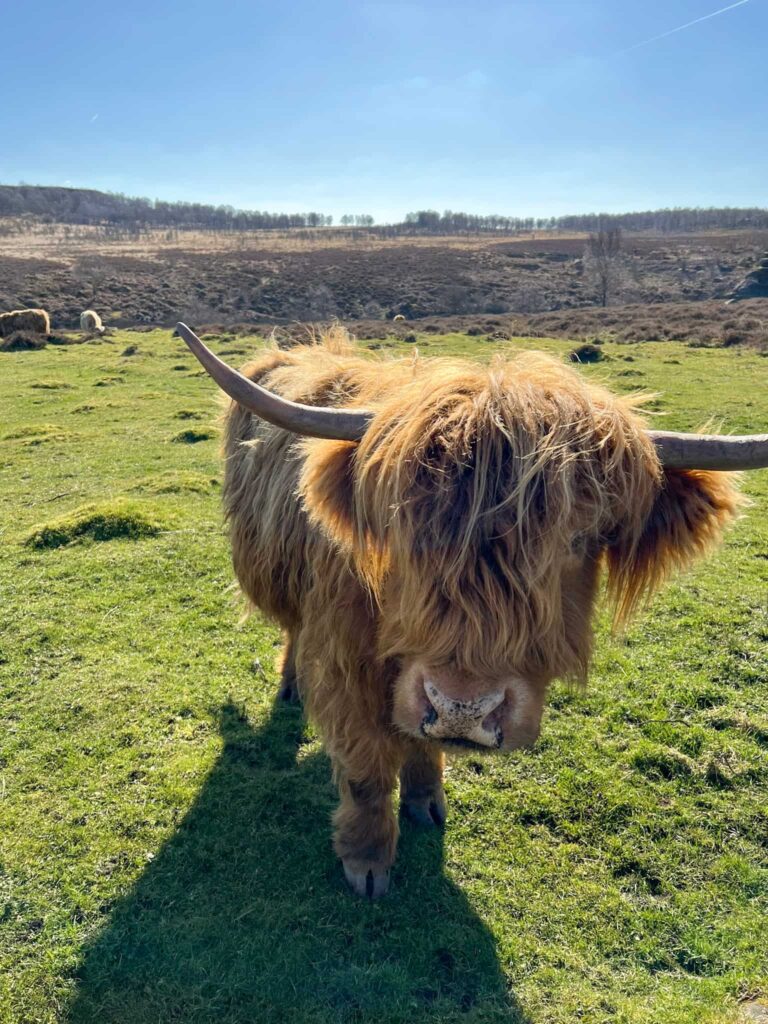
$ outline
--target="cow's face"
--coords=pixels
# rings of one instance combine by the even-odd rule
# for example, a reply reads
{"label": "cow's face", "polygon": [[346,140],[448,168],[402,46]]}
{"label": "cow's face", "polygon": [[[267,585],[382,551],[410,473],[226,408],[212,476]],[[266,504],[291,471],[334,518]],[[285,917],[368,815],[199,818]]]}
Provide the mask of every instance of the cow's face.
{"label": "cow's face", "polygon": [[602,549],[622,526],[637,530],[649,510],[661,476],[653,450],[632,411],[545,359],[501,366],[497,374],[470,370],[458,386],[453,374],[442,389],[439,378],[409,389],[407,416],[400,397],[376,416],[360,445],[313,441],[308,449],[302,486],[309,512],[335,540],[349,548],[358,571],[372,589],[378,611],[378,656],[399,666],[392,699],[394,724],[404,732],[443,743],[469,743],[506,750],[531,743],[537,737],[547,686],[555,677],[584,679],[589,662],[592,614]]}
{"label": "cow's face", "polygon": [[592,617],[601,563],[609,567],[609,587],[621,615],[625,614],[675,566],[685,563],[712,543],[737,506],[732,485],[717,474],[693,472],[663,475],[653,444],[629,401],[613,396],[545,357],[528,356],[493,368],[440,366],[427,379],[416,377],[380,406],[360,443],[316,441],[308,444],[301,486],[309,514],[337,544],[348,551],[358,574],[370,588],[377,613],[379,659],[398,665],[392,692],[393,723],[405,733],[441,742],[507,749],[528,744],[537,738],[546,688],[555,677],[585,680],[590,654]]}

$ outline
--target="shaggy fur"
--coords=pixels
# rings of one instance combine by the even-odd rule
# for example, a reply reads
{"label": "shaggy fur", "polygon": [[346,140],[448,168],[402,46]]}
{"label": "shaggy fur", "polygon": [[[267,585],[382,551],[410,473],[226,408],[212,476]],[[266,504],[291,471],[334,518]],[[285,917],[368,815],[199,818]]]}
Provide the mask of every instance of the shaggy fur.
{"label": "shaggy fur", "polygon": [[0,314],[0,337],[7,337],[19,331],[45,335],[50,334],[50,321],[49,314],[44,309],[23,309]]}
{"label": "shaggy fur", "polygon": [[83,311],[80,315],[80,329],[85,332],[95,334],[104,334],[105,330],[100,315],[91,309]]}
{"label": "shaggy fur", "polygon": [[225,416],[225,500],[236,574],[248,599],[281,624],[289,637],[283,688],[297,681],[309,713],[317,721],[333,762],[341,795],[334,845],[356,890],[375,894],[393,859],[398,830],[390,800],[400,771],[403,808],[419,820],[444,818],[441,783],[442,757],[433,745],[399,734],[392,725],[393,701],[401,666],[410,657],[491,679],[513,671],[544,690],[555,677],[585,678],[591,651],[591,621],[600,571],[604,565],[617,618],[624,620],[667,574],[710,549],[739,507],[733,476],[701,472],[664,473],[633,399],[618,397],[550,358],[529,352],[484,366],[451,359],[376,361],[356,356],[336,334],[323,344],[267,353],[244,369],[249,378],[295,401],[372,409],[376,415],[361,443],[300,439],[263,423],[232,402]]}

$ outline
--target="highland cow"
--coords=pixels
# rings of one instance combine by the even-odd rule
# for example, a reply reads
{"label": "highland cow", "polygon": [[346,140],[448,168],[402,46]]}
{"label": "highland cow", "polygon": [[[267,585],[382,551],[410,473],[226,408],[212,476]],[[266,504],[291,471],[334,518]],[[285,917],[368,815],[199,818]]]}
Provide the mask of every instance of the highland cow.
{"label": "highland cow", "polygon": [[80,325],[80,329],[85,333],[103,335],[105,331],[100,315],[96,312],[90,309],[82,312],[79,319]]}
{"label": "highland cow", "polygon": [[20,331],[48,336],[50,332],[50,321],[49,314],[44,309],[21,309],[0,314],[0,338],[9,336]]}
{"label": "highland cow", "polygon": [[768,436],[739,438],[650,432],[641,416],[638,398],[618,397],[541,353],[525,353],[483,366],[460,360],[411,358],[387,362],[361,357],[332,335],[321,345],[267,352],[238,374],[212,354],[182,323],[177,329],[196,356],[233,400],[226,413],[224,498],[235,571],[247,598],[280,624],[286,635],[281,692],[286,699],[300,695],[323,737],[340,791],[333,843],[352,889],[374,899],[386,891],[399,833],[392,797],[398,782],[402,814],[423,825],[442,825],[447,815],[442,783],[444,750],[506,751],[535,743],[548,687],[556,679],[584,680],[590,663],[593,612],[602,573],[618,619],[625,620],[668,574],[711,549],[740,506],[734,476],[722,471],[768,465]]}

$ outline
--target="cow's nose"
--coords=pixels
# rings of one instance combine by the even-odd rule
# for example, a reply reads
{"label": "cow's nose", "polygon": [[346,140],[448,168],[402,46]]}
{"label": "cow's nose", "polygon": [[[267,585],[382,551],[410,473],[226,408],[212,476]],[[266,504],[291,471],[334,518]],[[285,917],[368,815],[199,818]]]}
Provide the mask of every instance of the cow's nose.
{"label": "cow's nose", "polygon": [[423,685],[428,704],[420,727],[424,735],[436,739],[463,739],[489,747],[499,747],[503,739],[501,728],[493,714],[504,702],[506,695],[504,688],[470,701],[457,700],[445,695],[431,680],[425,679]]}

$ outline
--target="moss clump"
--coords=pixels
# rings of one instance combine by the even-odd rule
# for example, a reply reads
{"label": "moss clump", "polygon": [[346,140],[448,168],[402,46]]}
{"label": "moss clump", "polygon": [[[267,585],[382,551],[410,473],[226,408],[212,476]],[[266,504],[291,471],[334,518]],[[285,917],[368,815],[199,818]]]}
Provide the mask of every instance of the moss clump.
{"label": "moss clump", "polygon": [[178,433],[171,438],[172,443],[193,444],[212,439],[216,436],[214,432],[209,430],[202,430],[188,429]]}
{"label": "moss clump", "polygon": [[155,476],[149,476],[139,481],[133,489],[156,494],[193,493],[203,494],[210,493],[219,487],[219,482],[216,478],[189,471],[169,471]]}
{"label": "moss clump", "polygon": [[23,541],[26,546],[39,549],[56,548],[80,540],[107,541],[121,538],[134,540],[157,535],[165,525],[155,516],[150,515],[143,509],[128,502],[116,501],[111,503],[82,506],[65,515],[41,524],[32,529]]}
{"label": "moss clump", "polygon": [[18,428],[14,431],[5,435],[3,439],[17,441],[28,446],[33,446],[52,441],[65,441],[72,440],[76,435],[51,424],[43,424],[39,425],[25,425]]}
{"label": "moss clump", "polygon": [[632,762],[636,768],[648,776],[653,778],[671,779],[694,775],[694,765],[691,759],[675,750],[647,742],[642,742],[632,756]]}

